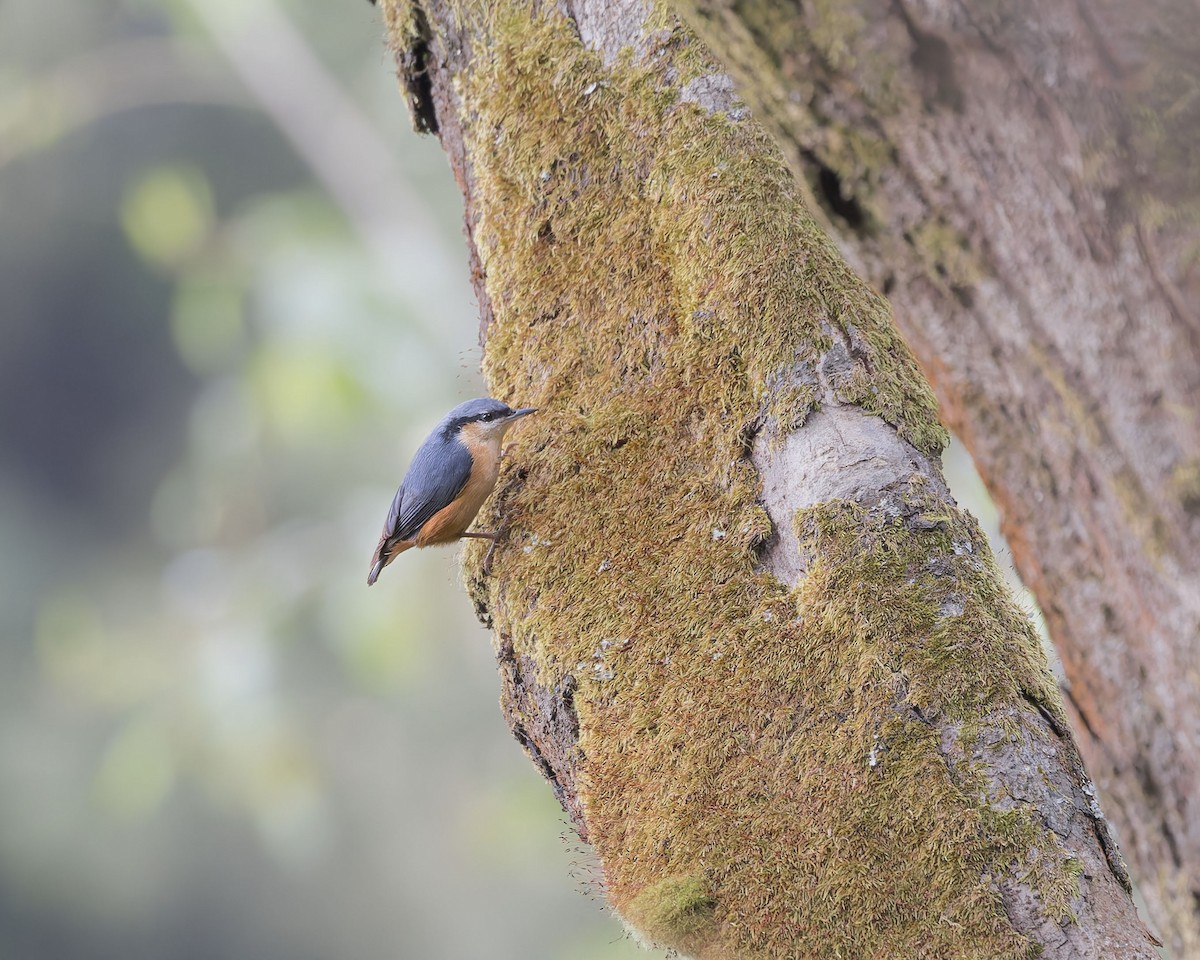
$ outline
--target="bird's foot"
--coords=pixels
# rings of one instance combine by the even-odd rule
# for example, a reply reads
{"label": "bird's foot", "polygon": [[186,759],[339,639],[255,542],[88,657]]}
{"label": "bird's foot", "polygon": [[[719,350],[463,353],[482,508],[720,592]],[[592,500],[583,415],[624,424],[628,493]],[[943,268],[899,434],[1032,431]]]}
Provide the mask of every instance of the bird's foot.
{"label": "bird's foot", "polygon": [[508,525],[505,520],[495,532],[471,531],[463,533],[461,537],[466,537],[491,540],[490,544],[484,559],[482,570],[483,576],[489,576],[491,571],[491,564],[498,542],[507,534]]}

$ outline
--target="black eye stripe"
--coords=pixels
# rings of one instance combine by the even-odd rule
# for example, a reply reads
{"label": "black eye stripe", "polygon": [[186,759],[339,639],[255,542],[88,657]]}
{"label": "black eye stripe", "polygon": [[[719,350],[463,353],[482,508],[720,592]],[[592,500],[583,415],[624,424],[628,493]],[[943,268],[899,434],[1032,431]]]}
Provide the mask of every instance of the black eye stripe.
{"label": "black eye stripe", "polygon": [[445,427],[443,433],[448,438],[457,436],[463,428],[471,424],[478,424],[489,423],[506,417],[513,412],[510,408],[503,410],[489,410],[456,418],[448,423]]}

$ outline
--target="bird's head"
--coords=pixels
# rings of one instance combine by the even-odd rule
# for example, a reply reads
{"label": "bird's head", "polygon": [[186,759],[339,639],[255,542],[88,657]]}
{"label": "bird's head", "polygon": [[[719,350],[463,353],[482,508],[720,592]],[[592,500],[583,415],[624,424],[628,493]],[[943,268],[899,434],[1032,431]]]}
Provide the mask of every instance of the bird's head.
{"label": "bird's head", "polygon": [[469,437],[478,441],[500,441],[506,431],[516,420],[535,412],[536,408],[523,408],[513,409],[503,402],[492,398],[477,398],[458,405],[445,416],[443,430],[450,437],[460,436]]}

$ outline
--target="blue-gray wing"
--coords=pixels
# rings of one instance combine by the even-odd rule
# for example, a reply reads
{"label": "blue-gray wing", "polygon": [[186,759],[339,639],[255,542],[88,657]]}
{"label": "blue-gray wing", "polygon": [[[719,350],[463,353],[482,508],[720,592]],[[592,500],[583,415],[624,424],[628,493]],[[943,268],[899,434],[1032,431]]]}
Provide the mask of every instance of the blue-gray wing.
{"label": "blue-gray wing", "polygon": [[472,460],[468,450],[456,440],[444,440],[440,436],[428,439],[417,452],[394,498],[384,529],[386,538],[398,541],[412,539],[432,516],[455,499],[466,485],[471,472]]}

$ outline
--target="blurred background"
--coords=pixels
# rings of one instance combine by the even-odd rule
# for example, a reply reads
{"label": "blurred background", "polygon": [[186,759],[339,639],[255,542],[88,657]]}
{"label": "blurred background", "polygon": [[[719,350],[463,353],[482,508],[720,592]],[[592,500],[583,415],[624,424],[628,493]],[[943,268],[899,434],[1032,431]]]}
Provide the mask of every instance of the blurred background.
{"label": "blurred background", "polygon": [[[382,519],[412,451],[447,407],[483,392],[458,193],[437,141],[412,134],[375,10],[364,0],[0,0],[0,755],[0,958],[197,958],[535,958],[605,960],[643,956],[603,908],[596,867],[499,714],[492,648],[461,589],[455,550],[410,553],[369,591],[363,581]],[[995,514],[963,455],[947,460],[955,490],[994,532]]]}

